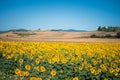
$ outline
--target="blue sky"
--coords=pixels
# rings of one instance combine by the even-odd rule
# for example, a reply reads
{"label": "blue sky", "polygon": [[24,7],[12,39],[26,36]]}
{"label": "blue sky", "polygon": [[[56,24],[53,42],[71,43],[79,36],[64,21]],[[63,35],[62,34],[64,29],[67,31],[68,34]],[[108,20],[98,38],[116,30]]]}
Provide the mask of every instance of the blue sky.
{"label": "blue sky", "polygon": [[21,28],[32,30],[38,29],[39,28],[43,30],[46,29],[69,29],[88,30],[96,30],[99,25],[104,26],[120,26],[120,0],[0,0],[0,30],[18,29]]}

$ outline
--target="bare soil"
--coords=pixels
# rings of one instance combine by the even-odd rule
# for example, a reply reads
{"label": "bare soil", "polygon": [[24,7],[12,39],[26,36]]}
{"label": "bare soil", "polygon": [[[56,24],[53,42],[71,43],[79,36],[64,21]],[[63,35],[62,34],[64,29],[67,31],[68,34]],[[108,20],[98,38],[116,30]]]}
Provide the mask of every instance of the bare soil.
{"label": "bare soil", "polygon": [[94,34],[101,36],[103,36],[107,34],[113,35],[113,36],[117,34],[114,32],[101,32],[97,31],[83,32],[67,32],[51,31],[35,31],[33,32],[11,32],[0,34],[0,40],[7,41],[43,41],[41,42],[46,41],[50,42],[48,41],[55,42],[120,42],[120,39],[110,38],[90,38],[91,35]]}

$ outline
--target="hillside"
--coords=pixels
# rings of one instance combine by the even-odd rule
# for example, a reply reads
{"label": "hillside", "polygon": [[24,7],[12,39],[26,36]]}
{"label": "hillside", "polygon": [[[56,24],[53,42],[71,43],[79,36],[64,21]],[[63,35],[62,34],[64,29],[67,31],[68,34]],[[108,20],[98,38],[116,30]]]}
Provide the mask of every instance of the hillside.
{"label": "hillside", "polygon": [[20,31],[14,31],[16,32],[11,31],[13,32],[9,32],[1,34],[0,35],[0,40],[4,40],[15,41],[60,41],[75,42],[119,42],[120,40],[120,39],[112,39],[104,38],[106,39],[100,38],[91,38],[89,37],[93,34],[96,34],[102,36],[107,34],[114,35],[112,36],[116,35],[116,32],[105,32],[97,31],[81,32],[70,32],[54,31],[25,31],[27,32],[23,31],[24,32]]}

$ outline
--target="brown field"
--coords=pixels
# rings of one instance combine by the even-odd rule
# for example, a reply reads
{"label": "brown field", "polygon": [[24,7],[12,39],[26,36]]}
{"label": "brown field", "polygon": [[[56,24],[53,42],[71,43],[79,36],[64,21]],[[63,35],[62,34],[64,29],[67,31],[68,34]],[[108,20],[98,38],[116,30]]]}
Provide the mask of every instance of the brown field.
{"label": "brown field", "polygon": [[66,32],[50,31],[31,31],[33,32],[29,31],[31,32],[11,32],[0,34],[0,40],[9,41],[46,41],[61,42],[120,42],[120,39],[106,38],[90,38],[90,35],[95,34],[101,36],[108,34],[115,35],[117,34],[114,32],[100,32],[96,31],[84,32]]}

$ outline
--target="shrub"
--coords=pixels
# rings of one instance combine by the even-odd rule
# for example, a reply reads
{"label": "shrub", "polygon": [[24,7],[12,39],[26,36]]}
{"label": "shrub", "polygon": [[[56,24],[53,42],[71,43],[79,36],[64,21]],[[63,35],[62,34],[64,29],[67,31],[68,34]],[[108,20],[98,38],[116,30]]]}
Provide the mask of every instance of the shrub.
{"label": "shrub", "polygon": [[98,38],[98,36],[94,34],[93,34],[89,37],[94,38]]}
{"label": "shrub", "polygon": [[105,38],[111,38],[112,37],[111,34],[107,34],[106,33]]}
{"label": "shrub", "polygon": [[117,32],[117,36],[116,34],[117,38],[120,38],[120,32]]}

